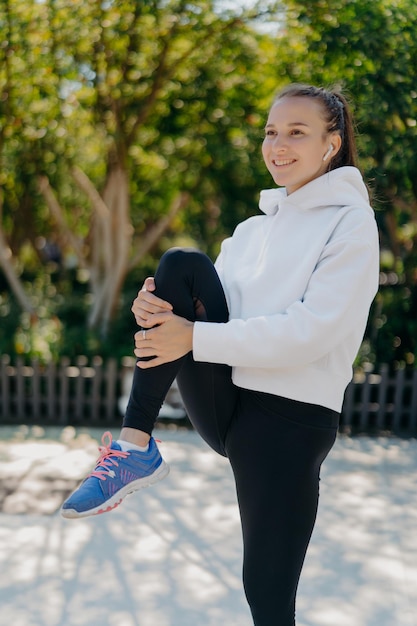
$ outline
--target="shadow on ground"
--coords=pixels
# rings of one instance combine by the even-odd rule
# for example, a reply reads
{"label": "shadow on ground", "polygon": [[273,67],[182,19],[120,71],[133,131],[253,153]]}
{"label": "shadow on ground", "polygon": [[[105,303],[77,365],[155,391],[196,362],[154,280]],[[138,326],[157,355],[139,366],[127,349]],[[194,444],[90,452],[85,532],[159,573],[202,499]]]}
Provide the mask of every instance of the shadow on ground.
{"label": "shadow on ground", "polygon": [[[171,466],[171,473],[164,481],[129,498],[112,513],[82,520],[65,520],[55,512],[57,500],[50,499],[51,510],[39,508],[37,514],[0,514],[0,625],[20,626],[251,626],[251,622],[241,584],[241,536],[232,475],[227,460],[212,453],[193,431],[162,431],[161,451]],[[299,589],[297,626],[417,626],[417,440],[340,437],[322,470],[320,511]],[[64,480],[78,481],[95,461],[102,431],[49,430],[45,433],[15,433],[1,429],[0,464],[2,482],[13,478],[13,463],[29,485],[39,471],[41,477],[56,476],[57,468],[67,466]],[[41,481],[37,498],[45,501],[46,484]],[[16,490],[2,500],[10,507]],[[63,498],[62,485],[54,490]],[[8,452],[16,445],[15,452],[6,459]]]}

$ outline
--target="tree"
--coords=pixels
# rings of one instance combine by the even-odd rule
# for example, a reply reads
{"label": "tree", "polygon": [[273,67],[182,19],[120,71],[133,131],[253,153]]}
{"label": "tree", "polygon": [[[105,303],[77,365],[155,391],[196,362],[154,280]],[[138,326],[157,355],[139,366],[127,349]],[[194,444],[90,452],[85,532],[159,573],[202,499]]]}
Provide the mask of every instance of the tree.
{"label": "tree", "polygon": [[[247,26],[246,20],[254,17],[258,9],[237,13],[215,12],[213,1],[199,0],[190,5],[182,0],[137,2],[133,0],[83,2],[79,0],[6,1],[2,9],[4,70],[0,74],[0,87],[4,106],[0,114],[2,125],[0,153],[2,160],[5,192],[3,228],[15,257],[27,238],[39,256],[39,234],[46,238],[56,232],[60,248],[75,255],[78,266],[87,272],[93,297],[88,323],[105,333],[117,306],[126,274],[155,246],[174,219],[204,226],[204,213],[214,232],[220,195],[227,198],[226,186],[219,182],[230,164],[249,173],[250,144],[239,122],[254,134],[258,121],[256,113],[258,93],[263,94],[261,77],[252,69],[258,62],[258,35]],[[178,217],[187,206],[186,218]],[[221,158],[213,165],[213,154]],[[241,212],[249,201],[241,201]]]}

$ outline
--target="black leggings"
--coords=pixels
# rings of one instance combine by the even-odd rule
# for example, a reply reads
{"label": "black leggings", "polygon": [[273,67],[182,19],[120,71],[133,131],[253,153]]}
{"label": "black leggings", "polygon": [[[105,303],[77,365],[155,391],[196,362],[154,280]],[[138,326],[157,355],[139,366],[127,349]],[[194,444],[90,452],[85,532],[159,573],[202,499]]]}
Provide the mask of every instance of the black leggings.
{"label": "black leggings", "polygon": [[[315,521],[318,503],[320,467],[336,439],[339,414],[327,408],[236,387],[231,381],[231,368],[223,365],[195,362],[189,354],[176,361],[147,370],[136,368],[130,397],[123,425],[151,433],[161,405],[170,386],[176,377],[188,416],[196,430],[215,451],[229,458],[235,478],[243,533],[244,551],[243,577],[246,596],[250,606],[255,626],[295,626],[295,599],[299,578]],[[228,312],[224,292],[212,262],[206,255],[191,249],[172,249],[163,255],[155,276],[156,294],[171,303],[175,313],[193,321],[227,322]]]}

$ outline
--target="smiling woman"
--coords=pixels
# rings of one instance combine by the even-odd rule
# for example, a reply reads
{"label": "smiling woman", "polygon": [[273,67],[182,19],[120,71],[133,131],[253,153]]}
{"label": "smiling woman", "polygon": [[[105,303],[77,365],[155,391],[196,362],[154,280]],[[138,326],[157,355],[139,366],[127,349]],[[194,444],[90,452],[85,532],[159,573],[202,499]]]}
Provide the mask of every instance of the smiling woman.
{"label": "smiling woman", "polygon": [[265,163],[276,185],[283,187],[261,191],[260,206],[262,213],[239,224],[232,237],[224,241],[215,265],[207,256],[193,249],[170,249],[162,258],[154,278],[147,278],[132,307],[139,329],[135,336],[135,351],[138,361],[119,440],[103,446],[95,469],[63,506],[62,515],[73,519],[110,511],[128,494],[163,478],[169,472],[152,435],[158,412],[173,381],[177,381],[189,418],[200,435],[219,454],[228,457],[234,473],[244,541],[244,586],[255,626],[295,626],[295,595],[316,517],[321,465],[335,442],[344,393],[352,375],[352,365],[361,343],[371,304],[378,287],[379,269],[378,233],[367,190],[356,164],[353,126],[347,103],[341,95],[316,87],[292,85],[277,96],[269,113],[262,150]]}
{"label": "smiling woman", "polygon": [[295,97],[283,97],[278,100],[271,109],[266,128],[266,134],[262,148],[263,156],[268,169],[277,185],[286,187],[288,195],[292,193],[310,181],[325,173],[328,167],[328,158],[336,155],[341,146],[341,137],[339,131],[327,132],[326,124],[321,114],[320,105],[314,100],[306,101],[302,98]]}
{"label": "smiling woman", "polygon": [[343,159],[343,166],[356,166],[356,152],[348,107],[343,96],[320,89],[295,85],[291,85],[278,94],[271,108],[265,130],[265,137],[262,148],[263,156],[268,169],[277,185],[286,187],[288,195],[300,187],[335,167],[340,167],[342,158],[336,158],[342,147],[346,158]]}

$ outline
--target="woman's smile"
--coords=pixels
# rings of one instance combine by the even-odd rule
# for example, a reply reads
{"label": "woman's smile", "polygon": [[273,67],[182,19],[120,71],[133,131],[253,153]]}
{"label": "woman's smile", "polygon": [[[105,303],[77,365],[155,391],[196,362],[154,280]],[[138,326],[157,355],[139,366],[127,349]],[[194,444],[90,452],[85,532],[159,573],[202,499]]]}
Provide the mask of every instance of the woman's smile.
{"label": "woman's smile", "polygon": [[277,167],[281,167],[290,165],[296,162],[296,159],[273,159],[272,162],[273,165]]}

